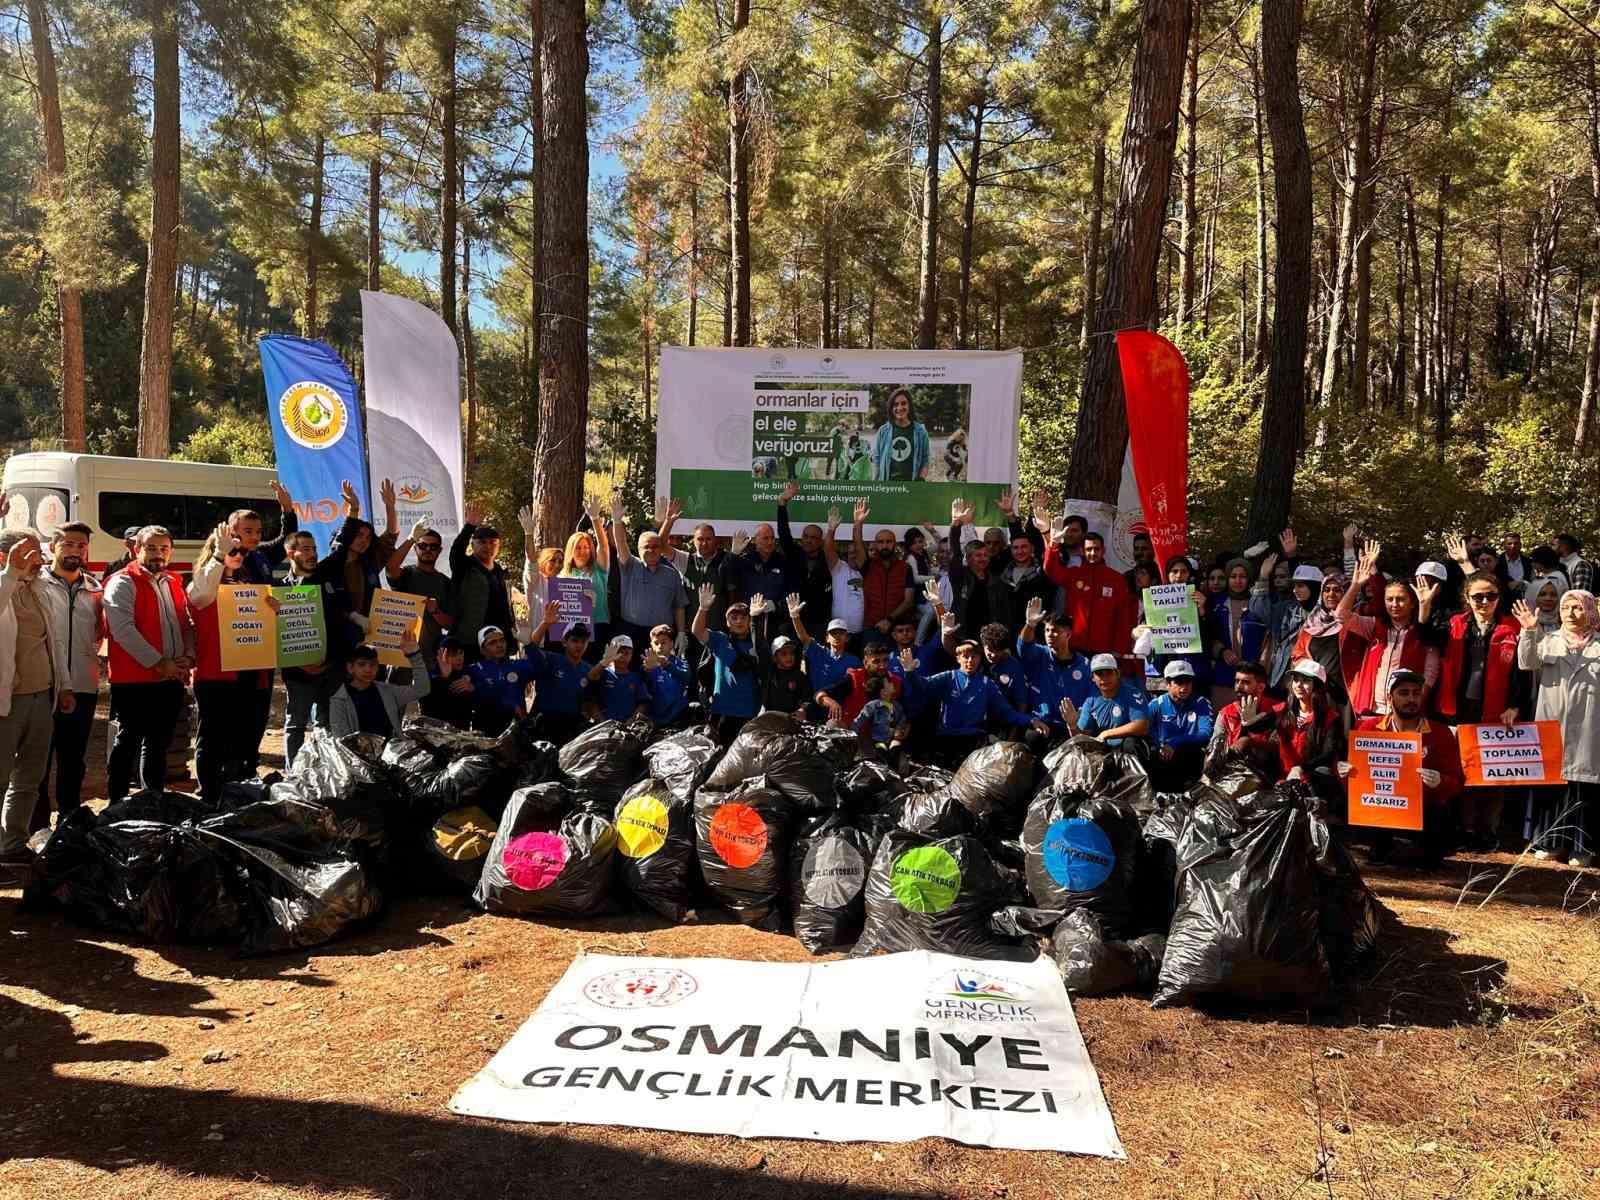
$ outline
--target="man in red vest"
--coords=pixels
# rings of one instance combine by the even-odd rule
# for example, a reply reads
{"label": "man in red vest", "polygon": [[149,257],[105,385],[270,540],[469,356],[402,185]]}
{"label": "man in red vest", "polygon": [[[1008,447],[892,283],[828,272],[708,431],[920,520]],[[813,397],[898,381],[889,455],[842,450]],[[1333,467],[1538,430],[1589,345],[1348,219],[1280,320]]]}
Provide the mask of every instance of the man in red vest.
{"label": "man in red vest", "polygon": [[112,709],[118,724],[108,766],[108,798],[116,802],[128,793],[136,763],[143,788],[160,789],[165,785],[167,755],[195,657],[196,638],[185,591],[179,577],[166,569],[172,553],[172,536],[164,526],[143,526],[136,539],[134,561],[107,582],[103,602],[107,624]]}

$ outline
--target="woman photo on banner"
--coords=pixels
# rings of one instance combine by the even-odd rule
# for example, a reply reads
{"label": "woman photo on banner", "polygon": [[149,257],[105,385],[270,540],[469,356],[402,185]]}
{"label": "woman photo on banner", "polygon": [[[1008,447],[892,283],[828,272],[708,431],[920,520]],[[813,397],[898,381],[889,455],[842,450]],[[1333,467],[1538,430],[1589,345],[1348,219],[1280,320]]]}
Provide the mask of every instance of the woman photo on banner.
{"label": "woman photo on banner", "polygon": [[872,453],[874,476],[876,480],[917,481],[926,480],[930,462],[930,440],[925,426],[915,419],[912,397],[908,389],[900,388],[891,395],[889,403],[890,419],[878,428],[874,438]]}

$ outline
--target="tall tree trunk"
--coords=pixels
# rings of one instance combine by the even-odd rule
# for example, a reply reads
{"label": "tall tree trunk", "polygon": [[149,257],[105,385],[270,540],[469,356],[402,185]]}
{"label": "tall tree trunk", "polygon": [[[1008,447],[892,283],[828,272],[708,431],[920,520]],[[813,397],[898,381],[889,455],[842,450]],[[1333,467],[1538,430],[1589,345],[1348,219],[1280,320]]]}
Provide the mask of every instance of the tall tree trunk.
{"label": "tall tree trunk", "polygon": [[1405,254],[1403,237],[1397,237],[1395,248],[1396,276],[1395,283],[1395,297],[1397,316],[1395,327],[1395,348],[1391,371],[1391,389],[1388,401],[1398,411],[1404,409],[1408,365],[1407,294],[1408,285],[1407,274],[1408,260]]}
{"label": "tall tree trunk", "polygon": [[[476,368],[476,350],[470,315],[472,292],[471,257],[471,234],[465,232],[462,238],[460,315],[459,322],[461,349],[465,365],[465,390],[466,412],[465,448],[466,486],[470,491],[476,472],[478,412],[478,394]],[[465,170],[462,166],[458,171],[458,203],[462,212],[467,210]]]}
{"label": "tall tree trunk", "polygon": [[969,346],[972,332],[969,314],[976,204],[982,158],[984,125],[986,114],[986,93],[980,89],[973,110],[972,139],[969,160],[963,171],[965,178],[965,193],[963,214],[956,344],[961,349]]}
{"label": "tall tree trunk", "polygon": [[1336,269],[1329,304],[1320,389],[1322,409],[1318,429],[1318,446],[1322,444],[1327,427],[1328,413],[1333,406],[1340,351],[1343,345],[1346,307],[1353,267],[1356,236],[1357,183],[1352,150],[1347,146],[1343,152],[1345,175],[1342,190]]}
{"label": "tall tree trunk", "polygon": [[544,0],[543,62],[544,187],[538,192],[546,276],[540,344],[541,388],[538,436],[534,452],[533,498],[539,517],[537,545],[559,545],[578,524],[586,464],[589,378],[587,335],[589,300],[587,85],[589,63],[584,0]]}
{"label": "tall tree trunk", "polygon": [[1181,278],[1176,321],[1180,335],[1193,317],[1196,278],[1195,263],[1197,221],[1196,204],[1196,189],[1198,170],[1198,92],[1199,36],[1190,36],[1186,59],[1186,87],[1184,104],[1180,110],[1184,132],[1184,150],[1182,162],[1182,190],[1178,252]]}
{"label": "tall tree trunk", "polygon": [[530,0],[530,11],[529,114],[533,148],[529,190],[534,201],[530,206],[530,353],[534,368],[530,374],[529,392],[523,410],[523,445],[531,447],[536,443],[539,417],[541,374],[539,364],[541,360],[542,312],[544,301],[544,242],[542,234],[542,195],[544,176],[543,68],[544,22],[543,0]]}
{"label": "tall tree trunk", "polygon": [[821,314],[819,334],[819,345],[823,348],[832,348],[836,346],[834,291],[835,248],[832,234],[826,227],[821,234],[822,248]]}
{"label": "tall tree trunk", "polygon": [[1306,347],[1312,270],[1312,173],[1297,71],[1302,0],[1263,4],[1260,39],[1266,113],[1273,146],[1276,227],[1275,308],[1260,444],[1247,535],[1253,541],[1286,527],[1292,507],[1295,465],[1304,434]]}
{"label": "tall tree trunk", "polygon": [[374,149],[368,164],[367,197],[367,289],[373,291],[381,290],[381,267],[382,259],[381,236],[382,166],[380,146],[383,138],[383,121],[377,110],[379,106],[377,98],[384,93],[386,78],[386,40],[382,29],[375,29],[372,68],[372,84],[374,100],[374,112],[369,121],[369,132],[373,139]]}
{"label": "tall tree trunk", "polygon": [[749,116],[750,88],[749,73],[744,63],[747,52],[741,35],[749,26],[750,0],[733,0],[733,34],[737,64],[730,84],[728,110],[729,124],[729,168],[730,242],[729,259],[732,276],[733,303],[732,346],[747,346],[751,344],[750,186],[749,169]]}
{"label": "tall tree trunk", "polygon": [[1368,402],[1372,275],[1372,246],[1375,199],[1375,173],[1373,165],[1373,106],[1382,15],[1382,0],[1362,0],[1363,11],[1360,76],[1357,91],[1354,158],[1355,226],[1353,285],[1354,291],[1350,375],[1347,387],[1352,409],[1363,412]]}
{"label": "tall tree trunk", "polygon": [[1203,268],[1200,278],[1200,298],[1202,337],[1209,337],[1212,304],[1216,283],[1216,235],[1221,206],[1221,191],[1223,160],[1223,149],[1219,140],[1213,172],[1213,184],[1211,202],[1208,209],[1203,240]]}
{"label": "tall tree trunk", "polygon": [[456,299],[457,244],[457,134],[456,119],[458,15],[452,3],[441,16],[445,26],[439,30],[437,46],[440,66],[445,80],[441,106],[441,132],[442,138],[440,200],[440,257],[439,274],[441,294],[440,305],[441,313],[454,335],[458,330]]}
{"label": "tall tree trunk", "polygon": [[927,145],[923,173],[920,262],[917,319],[917,349],[932,349],[937,345],[939,194],[939,183],[943,122],[942,95],[942,57],[944,20],[938,0],[931,0],[927,7],[926,50],[927,55],[924,106],[928,124]]}
{"label": "tall tree trunk", "polygon": [[322,230],[326,143],[325,134],[318,132],[314,140],[312,185],[308,226],[305,271],[305,304],[304,337],[315,338],[319,328],[318,253]]}
{"label": "tall tree trunk", "polygon": [[1113,334],[1115,330],[1152,325],[1156,310],[1156,284],[1177,132],[1177,120],[1192,13],[1190,0],[1146,0],[1132,68],[1121,154],[1121,177],[1107,257],[1104,290],[1097,307],[1095,333],[1088,348],[1073,451],[1065,482],[1066,496],[1106,502],[1116,501],[1127,442],[1127,416]]}
{"label": "tall tree trunk", "polygon": [[170,388],[178,233],[181,220],[179,180],[181,146],[178,6],[176,0],[152,0],[153,105],[150,172],[151,188],[151,215],[146,272],[140,376],[137,454],[144,458],[166,458],[170,452]]}
{"label": "tall tree trunk", "polygon": [[1268,256],[1267,235],[1268,225],[1265,186],[1266,173],[1265,158],[1265,137],[1261,79],[1257,56],[1252,54],[1250,60],[1253,99],[1255,212],[1255,252],[1256,302],[1252,339],[1254,371],[1259,372],[1267,364],[1267,266]]}
{"label": "tall tree trunk", "polygon": [[699,224],[699,182],[697,178],[691,188],[689,196],[690,204],[690,246],[688,280],[688,295],[687,346],[694,347],[697,343],[697,331],[699,296],[700,231]]}
{"label": "tall tree trunk", "polygon": [[1102,249],[1108,131],[1103,124],[1096,125],[1088,243],[1085,258],[1085,278],[1080,347],[1087,350],[1091,331],[1094,327],[1096,302],[1098,297],[1098,275]]}
{"label": "tall tree trunk", "polygon": [[1581,455],[1585,448],[1588,428],[1592,422],[1596,404],[1596,394],[1600,387],[1600,284],[1596,285],[1592,299],[1583,388],[1575,428],[1573,451],[1574,455]]}
{"label": "tall tree trunk", "polygon": [[[67,165],[57,68],[44,0],[27,0],[27,14],[36,75],[39,116],[45,144],[45,181],[51,200],[57,204],[64,203]],[[61,434],[65,451],[86,452],[84,330],[80,289],[57,283],[60,332],[61,409]],[[55,264],[58,281],[63,275],[63,264]]]}
{"label": "tall tree trunk", "polygon": [[1417,229],[1416,206],[1412,180],[1408,175],[1404,181],[1405,202],[1404,223],[1412,280],[1416,301],[1413,311],[1412,366],[1411,391],[1419,431],[1427,409],[1425,362],[1427,358],[1425,324],[1426,297],[1421,269],[1419,238]]}
{"label": "tall tree trunk", "polygon": [[1445,308],[1445,270],[1444,247],[1450,173],[1447,168],[1440,174],[1435,217],[1433,257],[1433,304],[1430,325],[1430,362],[1428,375],[1432,402],[1435,431],[1448,428],[1446,375],[1447,367],[1444,326]]}

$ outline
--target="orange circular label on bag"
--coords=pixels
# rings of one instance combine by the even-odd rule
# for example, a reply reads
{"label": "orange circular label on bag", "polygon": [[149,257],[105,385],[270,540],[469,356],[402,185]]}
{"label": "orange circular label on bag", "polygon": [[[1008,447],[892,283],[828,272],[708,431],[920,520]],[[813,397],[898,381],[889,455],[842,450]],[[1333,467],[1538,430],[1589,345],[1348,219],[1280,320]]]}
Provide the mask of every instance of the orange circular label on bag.
{"label": "orange circular label on bag", "polygon": [[730,803],[721,807],[713,817],[710,828],[710,837],[713,848],[720,858],[734,868],[748,868],[759,860],[767,845],[768,835],[766,825],[758,813],[746,804]]}

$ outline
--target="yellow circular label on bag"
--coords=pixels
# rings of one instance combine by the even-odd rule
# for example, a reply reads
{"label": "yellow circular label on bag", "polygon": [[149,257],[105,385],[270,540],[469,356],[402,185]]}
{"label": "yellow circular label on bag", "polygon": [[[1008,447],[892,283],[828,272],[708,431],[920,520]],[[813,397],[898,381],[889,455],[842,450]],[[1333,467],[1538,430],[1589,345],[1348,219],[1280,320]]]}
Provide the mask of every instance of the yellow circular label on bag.
{"label": "yellow circular label on bag", "polygon": [[615,822],[622,852],[629,857],[636,859],[647,858],[661,849],[665,842],[668,830],[668,809],[655,795],[646,793],[628,800],[623,806]]}

